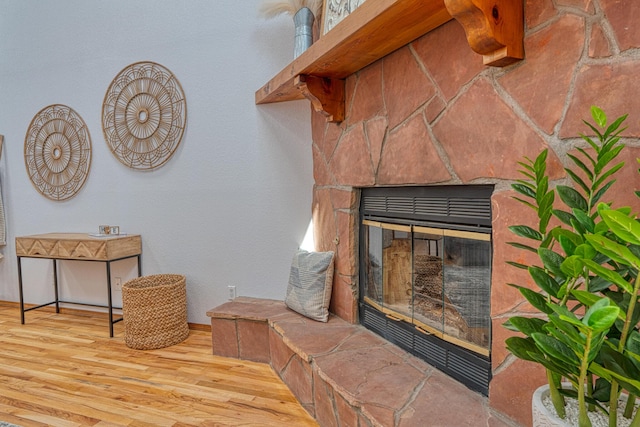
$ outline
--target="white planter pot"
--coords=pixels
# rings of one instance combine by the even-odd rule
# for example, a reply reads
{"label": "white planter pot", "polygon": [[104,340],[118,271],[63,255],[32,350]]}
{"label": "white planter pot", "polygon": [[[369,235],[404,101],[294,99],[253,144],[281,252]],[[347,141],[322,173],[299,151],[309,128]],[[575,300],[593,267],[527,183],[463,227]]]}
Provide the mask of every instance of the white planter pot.
{"label": "white planter pot", "polygon": [[564,420],[559,418],[553,409],[550,411],[543,403],[543,399],[549,396],[549,385],[545,384],[537,389],[534,393],[532,399],[532,415],[533,427],[568,427],[571,425]]}
{"label": "white planter pot", "polygon": [[[549,386],[547,384],[538,388],[534,393],[532,399],[532,423],[533,427],[573,427],[577,426],[577,408],[573,411],[575,419],[574,423],[559,418],[553,408],[549,409],[543,404],[543,400],[549,396]],[[590,417],[594,427],[603,426],[608,427],[608,418],[600,412],[597,413],[590,413]],[[622,427],[629,426],[631,420],[620,417],[624,409],[619,406],[618,413],[618,427]],[[621,401],[623,407],[627,397],[623,395]],[[572,386],[569,383],[563,384],[563,388],[569,388]],[[568,411],[571,408],[567,406]]]}

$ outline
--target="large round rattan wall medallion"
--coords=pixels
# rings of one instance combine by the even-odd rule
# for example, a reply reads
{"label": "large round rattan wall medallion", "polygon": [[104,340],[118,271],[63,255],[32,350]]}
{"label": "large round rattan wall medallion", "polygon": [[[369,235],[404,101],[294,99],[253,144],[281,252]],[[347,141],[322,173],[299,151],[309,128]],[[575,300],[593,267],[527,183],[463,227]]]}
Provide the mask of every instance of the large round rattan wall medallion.
{"label": "large round rattan wall medallion", "polygon": [[149,62],[139,62],[128,66],[119,73],[111,84],[104,98],[102,113],[102,121],[104,136],[112,152],[122,164],[134,169],[148,170],[159,167],[166,163],[173,154],[180,143],[185,129],[187,112],[185,96],[179,82],[171,72],[160,64]]}
{"label": "large round rattan wall medallion", "polygon": [[55,104],[44,108],[35,115],[30,124],[25,138],[24,153],[26,169],[33,184],[38,191],[47,198],[59,201],[68,199],[74,196],[84,184],[89,172],[91,161],[91,139],[85,123],[81,117],[71,108],[63,105]]}

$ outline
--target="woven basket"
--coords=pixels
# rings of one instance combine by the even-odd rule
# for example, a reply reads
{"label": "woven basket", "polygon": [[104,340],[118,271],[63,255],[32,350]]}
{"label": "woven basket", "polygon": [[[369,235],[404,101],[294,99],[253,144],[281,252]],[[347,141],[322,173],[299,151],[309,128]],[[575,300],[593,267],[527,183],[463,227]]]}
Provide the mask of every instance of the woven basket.
{"label": "woven basket", "polygon": [[187,319],[186,284],[185,276],[173,274],[161,274],[140,277],[130,280],[122,285],[123,319],[125,330],[125,344],[131,348],[144,350],[162,348],[177,344],[186,339],[189,334]]}

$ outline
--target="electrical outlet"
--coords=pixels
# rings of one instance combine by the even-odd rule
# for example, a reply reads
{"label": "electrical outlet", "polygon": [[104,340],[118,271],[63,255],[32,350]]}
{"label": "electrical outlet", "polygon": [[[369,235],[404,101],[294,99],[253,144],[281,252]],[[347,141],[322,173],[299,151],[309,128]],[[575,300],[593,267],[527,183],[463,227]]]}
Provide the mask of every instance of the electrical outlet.
{"label": "electrical outlet", "polygon": [[229,300],[231,300],[235,299],[236,295],[236,286],[229,285],[228,288]]}
{"label": "electrical outlet", "polygon": [[121,278],[119,277],[115,277],[114,280],[114,287],[115,291],[122,291],[122,285]]}

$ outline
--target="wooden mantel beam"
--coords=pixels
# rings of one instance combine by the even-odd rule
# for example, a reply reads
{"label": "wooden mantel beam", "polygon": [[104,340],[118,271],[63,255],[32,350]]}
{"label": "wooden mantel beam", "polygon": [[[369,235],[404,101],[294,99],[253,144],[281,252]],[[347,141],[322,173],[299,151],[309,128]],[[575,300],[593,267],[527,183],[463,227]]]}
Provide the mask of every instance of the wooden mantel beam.
{"label": "wooden mantel beam", "polygon": [[254,94],[256,104],[309,99],[316,110],[322,112],[330,122],[340,122],[345,118],[345,78],[452,19],[456,19],[464,28],[470,48],[483,56],[484,65],[506,66],[524,58],[523,38],[524,34],[524,0],[369,0],[360,6],[330,31],[324,35]]}
{"label": "wooden mantel beam", "polygon": [[507,66],[524,58],[523,40],[524,36],[524,13],[522,0],[443,0],[448,11],[464,28],[470,47],[477,53],[483,55],[483,61],[485,65],[496,66]]}

